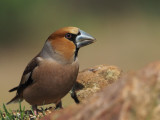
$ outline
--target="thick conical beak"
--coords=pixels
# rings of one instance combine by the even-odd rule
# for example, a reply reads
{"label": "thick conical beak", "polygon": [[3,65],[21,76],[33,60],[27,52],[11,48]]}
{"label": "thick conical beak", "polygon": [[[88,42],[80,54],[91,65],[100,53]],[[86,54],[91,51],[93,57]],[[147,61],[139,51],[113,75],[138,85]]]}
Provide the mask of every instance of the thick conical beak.
{"label": "thick conical beak", "polygon": [[78,48],[88,45],[96,41],[96,39],[87,33],[81,30],[79,30],[80,34],[76,37],[76,41],[77,47]]}

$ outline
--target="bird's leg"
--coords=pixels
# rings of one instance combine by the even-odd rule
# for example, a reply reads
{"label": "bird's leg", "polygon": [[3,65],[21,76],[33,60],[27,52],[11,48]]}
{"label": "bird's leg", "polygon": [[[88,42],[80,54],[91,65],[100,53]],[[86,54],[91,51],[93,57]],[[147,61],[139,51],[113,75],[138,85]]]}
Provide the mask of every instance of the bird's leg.
{"label": "bird's leg", "polygon": [[39,115],[38,114],[38,112],[37,105],[32,105],[32,108],[35,116]]}
{"label": "bird's leg", "polygon": [[80,102],[75,91],[75,83],[74,85],[70,91],[71,97],[74,99],[75,103],[78,103],[76,104],[80,103]]}
{"label": "bird's leg", "polygon": [[61,100],[56,104],[56,108],[54,109],[62,109],[63,107],[62,108],[62,104]]}

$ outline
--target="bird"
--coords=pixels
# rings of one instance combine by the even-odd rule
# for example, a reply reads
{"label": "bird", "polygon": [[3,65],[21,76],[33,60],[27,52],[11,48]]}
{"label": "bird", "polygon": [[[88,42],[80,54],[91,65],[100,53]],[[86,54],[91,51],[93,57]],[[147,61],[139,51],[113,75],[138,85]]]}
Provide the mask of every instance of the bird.
{"label": "bird", "polygon": [[[29,62],[24,71],[21,78],[19,85],[9,90],[9,92],[17,91],[15,97],[10,100],[7,104],[16,103],[20,101],[21,102],[24,100],[29,103],[32,107],[36,115],[37,113],[37,106],[49,104],[54,103],[56,106],[56,108],[62,108],[62,104],[61,99],[71,90],[74,85],[76,81],[79,70],[78,53],[80,48],[93,43],[97,40],[89,34],[80,29],[76,27],[64,27],[52,33],[45,42],[44,45],[39,53]],[[72,96],[72,97],[76,99],[77,99],[74,90]]]}

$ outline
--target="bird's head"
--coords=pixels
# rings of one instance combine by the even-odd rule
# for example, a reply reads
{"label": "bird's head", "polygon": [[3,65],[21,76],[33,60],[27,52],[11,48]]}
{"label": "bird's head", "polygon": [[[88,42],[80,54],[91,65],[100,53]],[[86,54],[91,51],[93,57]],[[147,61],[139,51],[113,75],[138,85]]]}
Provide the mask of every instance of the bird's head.
{"label": "bird's head", "polygon": [[74,43],[77,48],[81,48],[82,47],[90,44],[94,42],[95,42],[96,39],[87,33],[80,29],[76,27],[66,27],[62,28],[56,31],[52,34],[51,35],[50,37],[49,35],[49,40],[58,41],[56,42],[61,41],[69,41],[73,43]]}
{"label": "bird's head", "polygon": [[56,31],[52,34],[49,36],[47,41],[49,41],[54,51],[56,51],[56,53],[58,53],[62,55],[67,59],[69,59],[74,56],[75,57],[76,57],[79,49],[80,48],[84,46],[88,45],[94,42],[95,42],[96,39],[87,33],[80,29],[76,27],[65,27],[63,28],[62,28]]}

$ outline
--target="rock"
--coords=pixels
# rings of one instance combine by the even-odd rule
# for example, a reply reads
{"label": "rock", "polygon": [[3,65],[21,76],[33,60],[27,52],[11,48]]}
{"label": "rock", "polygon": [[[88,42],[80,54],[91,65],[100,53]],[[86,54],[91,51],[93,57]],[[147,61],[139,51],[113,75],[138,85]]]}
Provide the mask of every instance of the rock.
{"label": "rock", "polygon": [[83,70],[84,71],[79,72],[76,85],[76,91],[78,99],[81,101],[85,99],[90,97],[91,96],[96,92],[107,86],[111,84],[119,79],[122,73],[122,69],[121,71],[118,67],[114,66],[100,65],[97,66]]}

